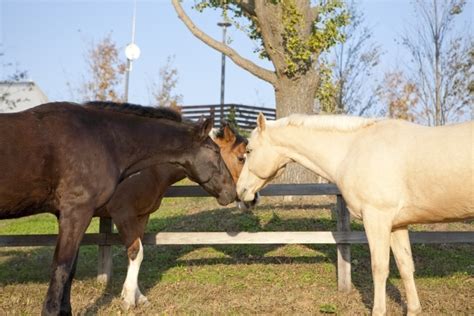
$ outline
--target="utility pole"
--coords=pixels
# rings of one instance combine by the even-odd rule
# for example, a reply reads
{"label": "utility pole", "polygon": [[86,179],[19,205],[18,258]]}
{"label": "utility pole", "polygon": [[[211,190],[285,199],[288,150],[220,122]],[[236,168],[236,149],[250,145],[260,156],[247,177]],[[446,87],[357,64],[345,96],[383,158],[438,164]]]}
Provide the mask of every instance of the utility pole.
{"label": "utility pole", "polygon": [[[220,121],[224,121],[224,108],[225,86],[225,63],[226,57],[224,53],[222,53],[221,64],[221,76],[220,97]],[[223,28],[223,32],[222,41],[225,45],[226,43],[226,33],[227,27],[231,27],[231,23],[227,22],[218,22],[217,25]]]}

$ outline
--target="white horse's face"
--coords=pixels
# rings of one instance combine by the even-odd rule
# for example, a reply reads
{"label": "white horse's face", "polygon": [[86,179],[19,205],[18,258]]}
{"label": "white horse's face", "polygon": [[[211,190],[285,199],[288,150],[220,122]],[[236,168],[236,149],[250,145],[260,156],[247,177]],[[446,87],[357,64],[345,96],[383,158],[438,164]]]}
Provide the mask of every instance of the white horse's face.
{"label": "white horse's face", "polygon": [[265,131],[265,119],[262,114],[257,121],[258,127],[253,131],[248,143],[247,148],[246,160],[237,183],[237,191],[240,199],[246,202],[253,201],[256,193],[270,181],[280,175],[289,161],[289,159],[282,155],[274,145],[272,145],[268,136],[268,131]]}

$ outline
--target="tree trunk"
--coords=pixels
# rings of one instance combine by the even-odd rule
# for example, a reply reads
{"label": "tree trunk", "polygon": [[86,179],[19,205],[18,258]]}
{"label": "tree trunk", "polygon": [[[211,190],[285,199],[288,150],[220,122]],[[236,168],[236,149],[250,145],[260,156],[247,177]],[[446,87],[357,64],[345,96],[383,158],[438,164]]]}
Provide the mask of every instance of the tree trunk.
{"label": "tree trunk", "polygon": [[[318,76],[315,70],[307,72],[305,76],[298,79],[280,78],[279,83],[275,88],[276,102],[276,111],[277,119],[296,113],[307,114],[315,114],[315,109],[314,104],[315,94],[318,82]],[[282,175],[277,181],[280,183],[318,183],[319,177],[313,173],[295,163],[290,163]]]}

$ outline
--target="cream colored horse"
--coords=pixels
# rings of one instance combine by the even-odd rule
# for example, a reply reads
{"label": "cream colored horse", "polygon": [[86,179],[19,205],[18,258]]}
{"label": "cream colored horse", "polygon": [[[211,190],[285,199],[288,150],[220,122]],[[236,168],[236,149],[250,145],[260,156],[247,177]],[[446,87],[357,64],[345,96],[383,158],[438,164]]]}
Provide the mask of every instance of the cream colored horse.
{"label": "cream colored horse", "polygon": [[247,149],[247,159],[237,185],[237,191],[242,201],[251,201],[256,193],[268,182],[280,174],[289,162],[296,162],[337,185],[345,199],[351,214],[363,221],[370,248],[374,290],[373,315],[386,315],[386,281],[389,271],[389,256],[391,247],[406,290],[408,315],[417,315],[422,310],[413,278],[414,269],[407,225],[417,223],[428,223],[463,220],[474,217],[474,170],[473,122],[441,127],[426,127],[398,120],[382,120],[343,116],[316,116],[294,115],[269,123],[261,113],[257,120],[257,128],[252,132]]}

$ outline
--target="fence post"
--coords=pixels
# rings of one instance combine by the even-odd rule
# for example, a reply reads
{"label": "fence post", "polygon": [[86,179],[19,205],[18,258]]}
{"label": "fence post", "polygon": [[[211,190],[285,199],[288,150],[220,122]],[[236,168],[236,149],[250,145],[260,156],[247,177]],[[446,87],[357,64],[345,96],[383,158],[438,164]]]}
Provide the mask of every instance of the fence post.
{"label": "fence post", "polygon": [[[342,292],[349,292],[351,289],[351,253],[350,244],[341,244],[337,243],[337,268],[338,286],[338,290]],[[337,202],[336,206],[337,210],[337,231],[350,232],[350,215],[346,207],[346,204],[342,196],[343,195],[337,195]]]}
{"label": "fence post", "polygon": [[[98,251],[98,270],[97,281],[101,283],[107,284],[111,279],[112,267],[112,247],[109,245],[105,245],[99,244]],[[99,233],[103,233],[108,234],[112,233],[112,220],[109,218],[100,218]]]}

